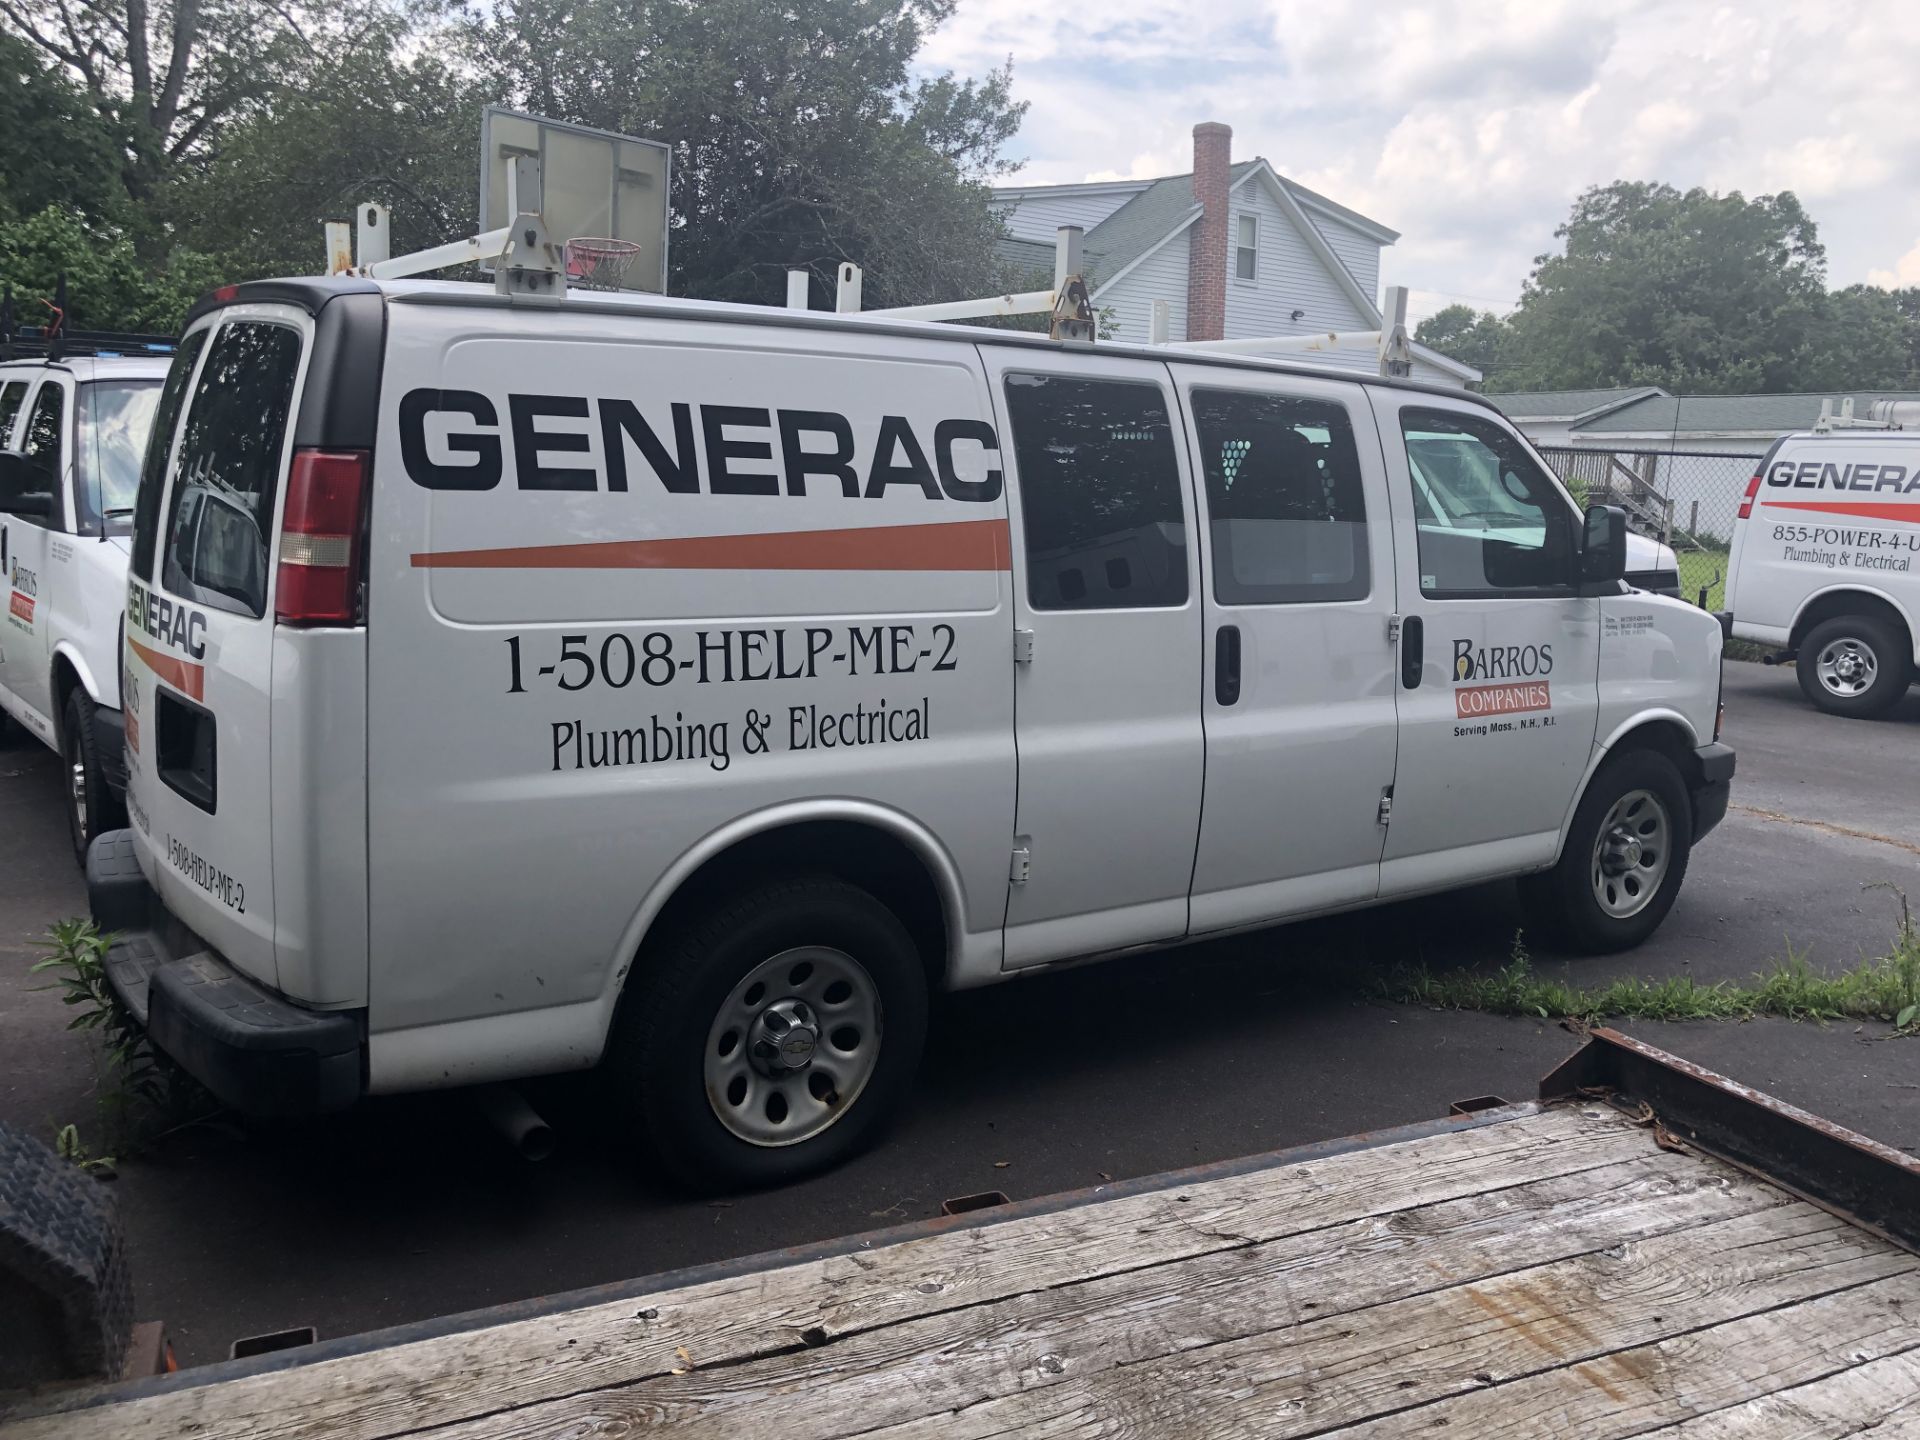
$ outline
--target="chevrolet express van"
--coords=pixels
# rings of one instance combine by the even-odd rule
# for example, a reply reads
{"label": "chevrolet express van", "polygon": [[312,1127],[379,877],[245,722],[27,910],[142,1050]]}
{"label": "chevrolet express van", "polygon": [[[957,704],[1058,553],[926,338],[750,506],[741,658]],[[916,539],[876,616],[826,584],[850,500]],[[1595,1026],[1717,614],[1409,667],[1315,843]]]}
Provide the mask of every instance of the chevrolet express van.
{"label": "chevrolet express van", "polygon": [[[1575,949],[1614,950],[1645,938],[1673,905],[1693,845],[1723,817],[1734,757],[1717,739],[1720,627],[1698,609],[1624,586],[1621,512],[1581,513],[1513,428],[1477,396],[1267,362],[929,324],[582,292],[542,306],[471,285],[342,279],[251,283],[217,292],[194,312],[166,387],[138,502],[125,627],[130,830],[98,839],[87,867],[94,915],[117,935],[111,975],[159,1045],[234,1107],[262,1114],[334,1109],[371,1096],[598,1066],[665,1167],[698,1185],[772,1183],[827,1166],[872,1136],[909,1087],[935,993],[1507,876],[1523,877],[1534,914]],[[1412,475],[1444,491],[1464,450],[1496,485],[1437,523],[1419,518]]]}
{"label": "chevrolet express van", "polygon": [[1909,689],[1920,663],[1920,433],[1862,430],[1782,436],[1755,469],[1738,512],[1724,591],[1730,634],[1766,645],[1795,660],[1800,685],[1809,702],[1831,714],[1860,718],[1882,715]]}
{"label": "chevrolet express van", "polygon": [[0,570],[7,584],[7,610],[0,628],[0,711],[61,756],[68,823],[76,860],[82,862],[94,835],[126,825],[120,799],[125,785],[120,694],[120,624],[124,609],[131,514],[152,418],[169,363],[165,354],[81,355],[55,359],[39,357],[0,363]]}

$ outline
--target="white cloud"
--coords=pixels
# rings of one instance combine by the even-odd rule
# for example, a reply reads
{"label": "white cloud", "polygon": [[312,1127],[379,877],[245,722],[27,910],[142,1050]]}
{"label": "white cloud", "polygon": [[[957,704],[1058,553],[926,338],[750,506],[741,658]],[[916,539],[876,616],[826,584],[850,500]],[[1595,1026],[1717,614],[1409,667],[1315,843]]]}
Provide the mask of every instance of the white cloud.
{"label": "white cloud", "polygon": [[1876,268],[1869,271],[1867,277],[1868,283],[1890,289],[1920,285],[1920,240],[1916,240],[1914,246],[1895,261],[1891,269]]}
{"label": "white cloud", "polygon": [[1769,0],[1713,7],[1684,0],[1296,0],[1103,0],[1091,7],[1038,7],[1029,0],[961,0],[957,15],[932,38],[925,57],[932,66],[976,74],[1012,56],[1017,94],[1033,104],[1017,146],[1026,183],[1167,174],[1188,168],[1191,124],[1213,118],[1233,124],[1236,157],[1264,154],[1284,173],[1403,232],[1384,260],[1385,277],[1438,300],[1516,297],[1534,256],[1554,246],[1552,232],[1582,188],[1624,177],[1761,194],[1794,189],[1819,223],[1833,283],[1920,283],[1920,245],[1885,269],[1895,236],[1920,236],[1920,107],[1910,99],[1920,66],[1920,31],[1891,0]]}

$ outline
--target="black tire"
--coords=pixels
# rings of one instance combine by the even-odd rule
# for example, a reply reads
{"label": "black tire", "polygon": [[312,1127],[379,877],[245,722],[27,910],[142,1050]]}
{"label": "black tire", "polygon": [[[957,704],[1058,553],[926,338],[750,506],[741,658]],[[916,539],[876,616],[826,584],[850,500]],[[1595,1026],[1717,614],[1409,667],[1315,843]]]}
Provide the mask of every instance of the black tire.
{"label": "black tire", "polygon": [[[874,896],[828,876],[802,876],[733,896],[645,946],[626,984],[603,1065],[616,1102],[634,1118],[670,1178],[697,1192],[780,1185],[823,1171],[849,1158],[876,1138],[906,1098],[921,1055],[927,1027],[927,979],[920,955],[902,922]],[[707,1087],[707,1047],[722,1008],[755,968],[791,949],[825,946],[853,959],[871,978],[878,1002],[878,1054],[862,1087],[844,1110],[815,1135],[786,1144],[753,1143],[724,1125]]]}
{"label": "black tire", "polygon": [[126,824],[123,808],[108,786],[98,755],[93,723],[93,706],[83,690],[75,688],[69,695],[64,708],[60,735],[62,776],[70,834],[76,860],[84,869],[87,849],[93,837]]}
{"label": "black tire", "polygon": [[[1631,948],[1643,942],[1664,920],[1685,878],[1692,837],[1691,802],[1676,765],[1664,755],[1654,750],[1632,749],[1616,754],[1601,765],[1577,808],[1559,861],[1553,869],[1522,881],[1522,895],[1531,925],[1566,950],[1587,954],[1609,953]],[[1664,810],[1667,838],[1665,867],[1645,900],[1617,886],[1613,893],[1620,904],[1639,903],[1639,908],[1626,915],[1613,913],[1602,903],[1595,879],[1596,856],[1605,826],[1618,801],[1643,791]],[[1641,872],[1630,868],[1627,879]]]}
{"label": "black tire", "polygon": [[[1798,645],[1796,668],[1801,689],[1809,702],[1827,713],[1851,718],[1871,718],[1887,712],[1907,690],[1914,676],[1911,643],[1900,628],[1879,617],[1866,614],[1849,614],[1830,618],[1815,626]],[[1871,668],[1871,682],[1854,694],[1843,693],[1822,676],[1829,658],[1834,664],[1864,663]],[[1845,685],[1847,681],[1836,676],[1836,684]]]}

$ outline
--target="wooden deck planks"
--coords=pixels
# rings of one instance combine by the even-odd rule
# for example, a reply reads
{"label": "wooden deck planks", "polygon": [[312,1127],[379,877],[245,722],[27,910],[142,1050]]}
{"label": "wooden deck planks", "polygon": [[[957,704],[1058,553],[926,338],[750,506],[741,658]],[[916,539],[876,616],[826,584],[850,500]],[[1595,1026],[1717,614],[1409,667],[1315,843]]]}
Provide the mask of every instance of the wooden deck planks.
{"label": "wooden deck planks", "polygon": [[[1885,1276],[1907,1283],[1909,1295],[1920,1298],[1920,1262],[1812,1207],[1795,1204],[1486,1279],[1470,1280],[1433,1293],[1119,1368],[1080,1364],[1052,1383],[1032,1375],[1023,1390],[876,1432],[893,1440],[927,1437],[1179,1435],[1282,1437],[1330,1432],[1374,1435],[1426,1433],[1428,1412],[1450,1415],[1449,1436],[1507,1433],[1476,1428],[1496,1407],[1481,1405],[1466,1419],[1445,1409],[1463,1395],[1475,1401],[1518,1388],[1501,1382],[1535,1373],[1565,1376],[1586,1360]],[[1398,1411],[1406,1415],[1372,1430],[1364,1422]],[[500,1435],[534,1435],[539,1430],[502,1428]]]}
{"label": "wooden deck planks", "polygon": [[1648,1433],[1644,1440],[1783,1440],[1836,1440],[1870,1431],[1872,1440],[1912,1440],[1920,1435],[1920,1347],[1860,1365],[1855,1365],[1821,1379],[1753,1399]]}
{"label": "wooden deck planks", "polygon": [[[1476,1440],[1597,1440],[1638,1435],[1665,1424],[1728,1408],[1830,1378],[1884,1357],[1908,1353],[1920,1340],[1920,1276],[1911,1271],[1877,1282],[1610,1354],[1603,1359],[1538,1374],[1514,1383],[1337,1432],[1342,1440],[1384,1440],[1388,1437],[1472,1436]],[[1776,1440],[1794,1430],[1761,1431]]]}
{"label": "wooden deck planks", "polygon": [[1920,1258],[1712,1159],[1666,1152],[1611,1110],[1581,1106],[953,1231],[935,1232],[882,1247],[6,1426],[0,1440],[343,1436],[371,1440],[431,1430],[436,1440],[518,1440],[623,1433],[728,1437],[773,1422],[785,1440],[978,1440],[1006,1436],[1462,1436],[1549,1440],[1657,1433],[1668,1440],[1737,1440],[1769,1434],[1848,1435],[1858,1410],[1885,1409],[1875,1440],[1919,1439]]}
{"label": "wooden deck planks", "polygon": [[161,1437],[374,1440],[594,1390],[674,1377],[683,1346],[705,1367],[805,1348],[807,1338],[835,1338],[1130,1269],[1142,1268],[1644,1158],[1653,1150],[1649,1135],[1601,1106],[1580,1106],[1526,1114],[1494,1124],[1228,1176],[1186,1192],[1168,1189],[917,1238],[862,1253],[744,1275],[225,1382],[181,1388],[97,1409],[0,1426],[5,1439],[157,1440]]}

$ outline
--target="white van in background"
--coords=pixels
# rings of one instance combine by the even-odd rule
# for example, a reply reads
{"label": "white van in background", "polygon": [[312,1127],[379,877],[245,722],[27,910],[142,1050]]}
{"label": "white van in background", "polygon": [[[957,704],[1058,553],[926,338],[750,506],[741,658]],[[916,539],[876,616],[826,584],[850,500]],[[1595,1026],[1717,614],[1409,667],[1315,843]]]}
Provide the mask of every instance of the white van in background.
{"label": "white van in background", "polygon": [[131,516],[153,414],[169,364],[168,354],[26,359],[0,363],[0,569],[8,584],[6,615],[0,621],[0,709],[62,756],[70,834],[79,860],[93,835],[126,823],[120,797],[125,788],[119,654]]}
{"label": "white van in background", "polygon": [[[168,382],[136,515],[125,646],[132,828],[95,841],[87,877],[114,984],[160,1045],[231,1105],[258,1113],[328,1110],[374,1095],[596,1066],[668,1170],[698,1184],[771,1183],[831,1165],[874,1134],[910,1084],[934,992],[1507,876],[1524,877],[1531,913],[1575,949],[1614,950],[1645,938],[1673,904],[1692,845],[1724,816],[1735,757],[1717,741],[1720,627],[1690,605],[1627,588],[1622,512],[1581,512],[1498,412],[1471,394],[1261,361],[842,315],[570,291],[560,303],[516,303],[476,285],[329,279],[229,286],[194,312]],[[1445,492],[1463,450],[1487,491],[1423,515],[1412,479]]]}
{"label": "white van in background", "polygon": [[1884,713],[1906,692],[1920,663],[1920,432],[1845,430],[1834,433],[1789,435],[1778,440],[1755,470],[1738,513],[1725,588],[1726,621],[1731,635],[1777,648],[1796,660],[1800,686],[1811,703],[1832,714],[1865,718]]}

